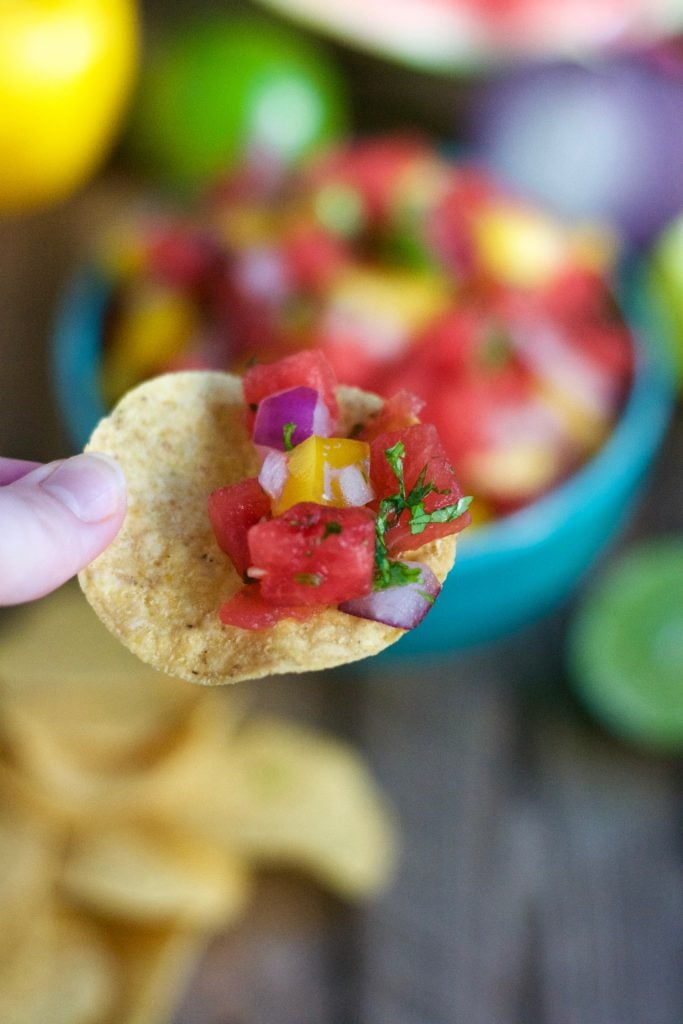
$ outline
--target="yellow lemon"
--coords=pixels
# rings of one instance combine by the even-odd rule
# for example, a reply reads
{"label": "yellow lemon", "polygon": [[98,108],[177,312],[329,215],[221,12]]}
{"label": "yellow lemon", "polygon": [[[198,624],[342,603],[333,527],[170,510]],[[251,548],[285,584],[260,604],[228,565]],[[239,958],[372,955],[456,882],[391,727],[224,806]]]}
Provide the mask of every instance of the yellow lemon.
{"label": "yellow lemon", "polygon": [[0,4],[0,212],[18,211],[56,201],[69,194],[91,174],[105,153],[117,127],[132,85],[138,50],[138,22],[133,0],[7,0]]}

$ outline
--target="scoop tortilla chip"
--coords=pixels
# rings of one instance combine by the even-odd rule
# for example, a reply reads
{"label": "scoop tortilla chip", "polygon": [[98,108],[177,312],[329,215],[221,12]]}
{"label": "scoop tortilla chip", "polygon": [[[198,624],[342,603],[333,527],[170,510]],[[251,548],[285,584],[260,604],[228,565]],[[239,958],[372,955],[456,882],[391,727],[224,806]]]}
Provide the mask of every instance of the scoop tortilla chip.
{"label": "scoop tortilla chip", "polygon": [[7,625],[0,632],[0,713],[12,738],[24,746],[38,747],[41,731],[46,737],[46,743],[75,767],[85,771],[128,768],[150,757],[198,698],[198,691],[172,681],[142,664],[120,645],[100,623],[77,586],[69,584],[47,597],[12,614]]}
{"label": "scoop tortilla chip", "polygon": [[[112,545],[79,576],[85,595],[106,626],[139,658],[165,673],[198,683],[215,685],[273,674],[325,669],[376,654],[404,635],[401,630],[325,608],[306,621],[283,620],[267,630],[244,630],[220,624],[218,608],[244,584],[216,543],[207,513],[207,497],[212,490],[257,474],[259,464],[244,422],[242,386],[239,377],[213,372],[187,372],[160,376],[131,391],[96,429],[87,448],[111,454],[122,464],[129,487],[129,510],[123,528]],[[354,388],[340,388],[338,395],[342,412],[342,433],[377,409],[382,400]],[[420,547],[419,556],[442,581],[454,560],[455,542],[451,537]]]}
{"label": "scoop tortilla chip", "polygon": [[163,832],[135,823],[120,822],[113,826],[81,832],[74,840],[68,854],[61,882],[71,899],[104,915],[144,924],[174,923],[185,926],[219,928],[234,920],[243,911],[248,895],[248,870],[240,859],[210,845],[177,833]]}
{"label": "scoop tortilla chip", "polygon": [[174,1018],[174,1010],[210,941],[211,932],[179,927],[175,925],[156,928],[142,928],[123,924],[117,925],[109,922],[108,935],[122,965],[125,982],[121,994],[121,1002],[111,1020],[119,1024],[166,1024]]}
{"label": "scoop tortilla chip", "polygon": [[391,876],[395,859],[395,839],[392,816],[358,756],[342,743],[293,723],[264,719],[247,723],[233,743],[235,807],[229,821],[214,818],[216,831],[222,826],[228,832],[232,849],[256,862],[306,867],[335,891],[349,898],[358,898],[380,890]]}
{"label": "scoop tortilla chip", "polygon": [[15,798],[17,794],[9,793],[0,776],[0,909],[3,925],[0,935],[0,963],[8,956],[32,918],[48,900],[57,876],[60,847],[58,832]]}
{"label": "scoop tortilla chip", "polygon": [[5,1024],[36,1024],[39,1020],[55,1024],[97,1024],[107,1019],[113,999],[117,978],[116,965],[98,930],[57,905],[47,904],[39,911],[30,915],[25,932],[0,961],[0,1019]]}

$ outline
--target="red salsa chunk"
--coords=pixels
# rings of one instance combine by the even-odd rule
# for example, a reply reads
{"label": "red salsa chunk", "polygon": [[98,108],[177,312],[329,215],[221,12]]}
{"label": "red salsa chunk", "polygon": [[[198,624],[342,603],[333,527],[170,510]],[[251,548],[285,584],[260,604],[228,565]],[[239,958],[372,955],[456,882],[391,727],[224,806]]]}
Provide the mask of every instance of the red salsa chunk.
{"label": "red salsa chunk", "polygon": [[249,545],[252,567],[249,573],[259,580],[262,594],[267,599],[280,604],[336,605],[345,600],[369,593],[372,588],[374,569],[375,519],[370,509],[363,507],[336,508],[305,502],[296,505],[280,516],[253,526],[249,532]]}

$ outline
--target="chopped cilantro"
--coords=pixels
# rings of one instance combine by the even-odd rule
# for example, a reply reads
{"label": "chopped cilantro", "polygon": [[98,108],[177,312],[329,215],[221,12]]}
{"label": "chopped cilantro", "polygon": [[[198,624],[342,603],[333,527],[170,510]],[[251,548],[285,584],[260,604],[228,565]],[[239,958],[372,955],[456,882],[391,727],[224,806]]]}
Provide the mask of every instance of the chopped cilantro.
{"label": "chopped cilantro", "polygon": [[378,590],[382,590],[390,587],[403,586],[413,583],[419,582],[421,575],[421,569],[416,566],[411,566],[401,561],[393,561],[387,558],[382,573],[377,573],[373,585],[373,589]]}
{"label": "chopped cilantro", "polygon": [[435,600],[435,596],[423,590],[421,590],[417,593],[426,600],[430,605],[434,604]]}
{"label": "chopped cilantro", "polygon": [[294,578],[296,583],[302,585],[314,587],[320,586],[322,582],[321,576],[315,573],[295,573]]}
{"label": "chopped cilantro", "polygon": [[490,328],[488,335],[481,346],[479,362],[483,368],[492,371],[502,370],[511,360],[513,356],[513,346],[510,336],[502,326],[495,325]]}
{"label": "chopped cilantro", "polygon": [[293,422],[285,423],[282,428],[284,445],[286,451],[291,451],[294,446],[292,442],[292,437],[298,426]]}
{"label": "chopped cilantro", "polygon": [[322,538],[324,541],[328,536],[336,534],[341,534],[343,529],[341,523],[334,521],[330,521],[325,524],[323,535]]}
{"label": "chopped cilantro", "polygon": [[375,547],[375,567],[374,590],[416,582],[420,579],[420,569],[389,559],[385,537],[387,531],[397,524],[403,511],[408,509],[411,534],[421,534],[430,523],[445,523],[456,519],[466,511],[472,500],[471,496],[460,498],[457,502],[429,512],[425,510],[424,499],[431,493],[449,493],[437,488],[433,482],[425,482],[428,466],[424,466],[410,492],[406,494],[404,472],[405,445],[400,441],[384,452],[398,483],[398,493],[380,500],[375,527],[376,542]]}
{"label": "chopped cilantro", "polygon": [[405,487],[403,469],[403,460],[405,456],[405,446],[402,441],[398,441],[395,445],[385,451],[385,455],[397,479],[399,486],[399,493],[400,497],[405,498]]}
{"label": "chopped cilantro", "polygon": [[385,539],[385,534],[387,527],[386,515],[382,512],[383,500],[380,504],[380,511],[375,523],[376,531],[375,558],[376,566],[373,586],[373,590],[381,590],[389,587],[406,585],[419,580],[420,576],[420,568],[409,566],[402,562],[391,560],[388,555]]}
{"label": "chopped cilantro", "polygon": [[316,524],[316,516],[310,513],[300,517],[285,514],[285,520],[287,524],[295,529],[309,529]]}
{"label": "chopped cilantro", "polygon": [[468,509],[472,501],[471,495],[459,499],[456,503],[439,508],[427,513],[422,502],[417,503],[411,510],[410,527],[411,534],[419,534],[431,523],[445,523],[455,520]]}

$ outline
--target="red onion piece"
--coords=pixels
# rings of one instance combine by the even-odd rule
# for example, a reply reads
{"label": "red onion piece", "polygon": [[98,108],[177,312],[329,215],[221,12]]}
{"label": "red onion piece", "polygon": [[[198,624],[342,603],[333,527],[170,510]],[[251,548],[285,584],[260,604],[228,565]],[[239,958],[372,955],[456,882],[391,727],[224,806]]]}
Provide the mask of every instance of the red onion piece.
{"label": "red onion piece", "polygon": [[295,425],[289,439],[291,446],[296,446],[314,434],[321,437],[329,437],[332,429],[331,417],[326,405],[318,391],[309,387],[301,386],[275,393],[263,399],[259,404],[255,419],[253,434],[254,444],[284,451],[286,447],[285,440],[285,427],[289,424]]}
{"label": "red onion piece", "polygon": [[347,506],[362,506],[372,501],[375,496],[374,491],[366,475],[359,465],[350,465],[338,471],[338,479],[341,492]]}
{"label": "red onion piece", "polygon": [[263,490],[274,500],[280,499],[288,474],[288,466],[286,453],[270,448],[266,454],[258,476],[258,481]]}
{"label": "red onion piece", "polygon": [[473,102],[470,137],[476,156],[496,174],[524,196],[535,199],[570,221],[598,220],[615,226],[637,245],[647,244],[683,204],[683,78],[680,58],[674,58],[678,71],[669,72],[641,53],[606,56],[599,62],[560,61],[526,64],[488,80]]}
{"label": "red onion piece", "polygon": [[422,563],[407,562],[403,564],[422,570],[418,581],[401,586],[395,586],[372,592],[368,595],[343,602],[338,606],[340,610],[348,614],[377,621],[391,626],[408,630],[418,625],[426,615],[440,591],[441,585],[431,569]]}

